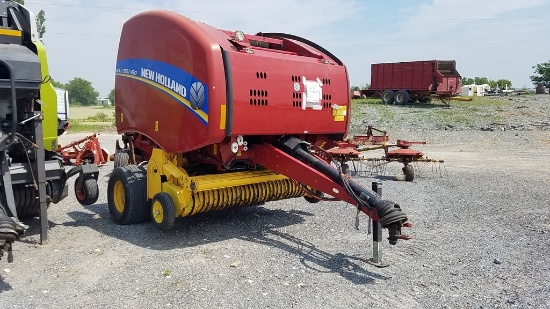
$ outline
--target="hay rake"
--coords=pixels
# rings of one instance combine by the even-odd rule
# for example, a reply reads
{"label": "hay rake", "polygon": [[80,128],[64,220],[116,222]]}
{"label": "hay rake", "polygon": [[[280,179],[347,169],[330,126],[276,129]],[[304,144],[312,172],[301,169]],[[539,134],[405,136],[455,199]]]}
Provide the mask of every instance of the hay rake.
{"label": "hay rake", "polygon": [[[390,177],[397,180],[413,181],[415,177],[423,175],[429,165],[433,175],[437,174],[441,177],[447,174],[444,164],[444,160],[428,158],[423,152],[409,148],[415,144],[426,144],[426,142],[417,142],[402,140],[398,140],[394,143],[390,142],[386,131],[367,126],[364,135],[357,135],[352,138],[341,142],[327,143],[318,145],[324,149],[341,165],[344,172],[353,176],[366,177],[373,177],[377,176]],[[391,162],[403,163],[402,173],[394,176],[389,173],[387,165]],[[383,157],[366,157],[363,153],[380,149],[384,151]],[[372,132],[378,132],[377,136]]]}

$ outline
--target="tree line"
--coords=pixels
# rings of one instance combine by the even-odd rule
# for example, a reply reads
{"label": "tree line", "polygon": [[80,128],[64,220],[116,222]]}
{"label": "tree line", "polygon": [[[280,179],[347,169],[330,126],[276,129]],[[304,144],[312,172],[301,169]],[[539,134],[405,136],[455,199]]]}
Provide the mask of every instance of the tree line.
{"label": "tree line", "polygon": [[[82,78],[76,77],[64,84],[60,82],[56,81],[52,79],[50,81],[54,87],[67,90],[69,94],[69,99],[70,105],[85,106],[95,105],[99,94],[92,85],[92,83]],[[110,101],[113,103],[115,101]]]}

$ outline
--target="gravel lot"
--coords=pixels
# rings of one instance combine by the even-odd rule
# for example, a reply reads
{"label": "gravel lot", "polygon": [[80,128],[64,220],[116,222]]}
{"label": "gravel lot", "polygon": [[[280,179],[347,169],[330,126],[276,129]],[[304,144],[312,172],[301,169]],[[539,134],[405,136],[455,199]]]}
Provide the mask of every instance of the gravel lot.
{"label": "gravel lot", "polygon": [[[426,140],[429,144],[416,147],[432,157],[446,160],[440,172],[427,165],[413,182],[390,181],[385,177],[361,177],[356,180],[370,188],[371,181],[383,181],[383,196],[402,205],[414,227],[406,230],[414,239],[393,245],[383,242],[384,260],[392,265],[386,268],[376,268],[364,262],[373,254],[371,236],[367,234],[367,220],[363,215],[359,230],[354,229],[355,209],[342,202],[311,204],[302,199],[273,202],[260,206],[214,213],[176,221],[175,230],[161,233],[150,223],[119,227],[111,220],[107,205],[106,188],[112,162],[101,168],[99,201],[94,205],[82,208],[75,200],[71,181],[69,198],[49,208],[49,243],[38,246],[38,221],[30,221],[31,229],[24,240],[15,244],[15,263],[0,262],[0,304],[4,308],[355,308],[550,308],[550,176],[550,96],[500,97],[506,106],[486,112],[506,114],[503,123],[435,123],[428,120],[420,124],[403,121],[390,125],[369,105],[356,107],[356,111],[378,127],[390,127],[390,139]],[[395,111],[404,115],[427,112],[428,107],[394,107]],[[105,133],[99,136],[103,146],[113,151],[116,134]],[[82,134],[63,135],[63,144],[78,139]],[[389,172],[400,170],[401,165],[394,163],[389,165]],[[358,132],[362,119],[354,119],[354,131]],[[456,107],[452,111],[461,114],[462,108]]]}

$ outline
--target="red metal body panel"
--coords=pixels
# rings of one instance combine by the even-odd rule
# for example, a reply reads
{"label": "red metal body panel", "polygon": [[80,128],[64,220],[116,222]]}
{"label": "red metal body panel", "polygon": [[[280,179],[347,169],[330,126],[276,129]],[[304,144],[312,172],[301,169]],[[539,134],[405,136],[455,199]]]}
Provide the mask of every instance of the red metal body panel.
{"label": "red metal body panel", "polygon": [[[221,141],[226,135],[220,123],[223,123],[221,106],[226,103],[224,72],[220,46],[196,23],[176,13],[161,11],[151,11],[137,15],[125,23],[122,32],[119,47],[116,79],[115,84],[117,127],[119,133],[130,132],[141,132],[169,152],[178,152],[190,150]],[[179,101],[170,96],[162,86],[148,84],[147,78],[143,78],[139,69],[144,68],[158,73],[158,68],[154,66],[160,62],[179,69],[174,75],[183,71],[194,77],[207,88],[208,100],[205,105],[208,112],[206,122],[194,113],[192,108],[184,105],[189,104],[191,83],[184,85],[186,93],[183,100]],[[146,59],[137,68],[137,72],[130,72],[120,63],[130,59]],[[137,74],[136,78],[131,78],[132,73]]]}
{"label": "red metal body panel", "polygon": [[399,62],[397,63],[380,63],[371,65],[371,84],[369,90],[375,91],[394,90],[407,90],[413,92],[422,92],[440,95],[457,95],[460,91],[460,87],[461,78],[456,69],[456,65],[455,61],[428,60],[430,61]]}
{"label": "red metal body panel", "polygon": [[[249,135],[315,134],[345,133],[347,122],[343,121],[339,122],[334,121],[332,105],[348,106],[347,75],[344,67],[333,64],[320,63],[318,58],[302,57],[281,53],[274,51],[254,50],[255,54],[236,52],[231,52],[231,64],[233,69],[234,99],[233,127],[232,134]],[[303,92],[304,88],[303,77],[307,80],[321,80],[323,84],[320,110],[315,110],[311,108],[302,109]],[[264,72],[268,78],[257,78],[257,72]],[[297,91],[293,88],[295,84],[301,88]]]}
{"label": "red metal body panel", "polygon": [[[236,41],[234,32],[217,29],[205,24],[195,22],[176,13],[164,11],[149,11],[135,16],[124,24],[120,40],[115,85],[117,129],[119,133],[135,132],[145,135],[166,151],[174,153],[191,151],[220,142],[227,136],[265,136],[295,134],[307,135],[328,134],[343,137],[347,132],[350,111],[349,84],[346,68],[341,62],[307,44],[294,39],[266,37],[246,34],[244,41]],[[312,93],[319,93],[317,103],[305,102],[307,88]],[[196,96],[204,99],[204,105],[194,103]],[[194,91],[196,87],[205,87],[203,92]],[[334,113],[340,107],[340,114]]]}

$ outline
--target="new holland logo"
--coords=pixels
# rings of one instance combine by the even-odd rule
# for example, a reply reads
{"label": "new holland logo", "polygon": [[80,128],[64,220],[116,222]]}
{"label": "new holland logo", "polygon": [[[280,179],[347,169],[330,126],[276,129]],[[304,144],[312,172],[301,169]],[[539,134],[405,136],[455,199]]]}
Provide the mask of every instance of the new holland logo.
{"label": "new holland logo", "polygon": [[197,110],[202,109],[203,106],[205,102],[205,86],[200,82],[196,82],[191,85],[190,94],[190,102],[193,108],[193,109]]}

